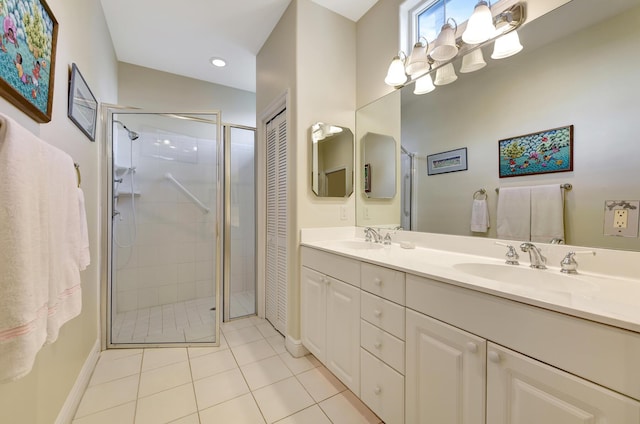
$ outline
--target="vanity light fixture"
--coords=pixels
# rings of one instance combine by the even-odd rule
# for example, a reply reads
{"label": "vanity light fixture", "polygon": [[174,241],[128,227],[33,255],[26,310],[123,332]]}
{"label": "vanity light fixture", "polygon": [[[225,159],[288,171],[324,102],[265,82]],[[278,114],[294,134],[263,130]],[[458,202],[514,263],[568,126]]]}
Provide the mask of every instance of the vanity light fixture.
{"label": "vanity light fixture", "polygon": [[[501,36],[494,42],[494,50],[491,56],[492,59],[503,59],[514,55],[521,51],[523,47],[519,41],[519,37],[516,30],[513,30]],[[509,29],[509,24],[505,21],[499,23],[497,31],[501,33],[504,28]]]}
{"label": "vanity light fixture", "polygon": [[[512,5],[492,18],[489,25],[486,20],[488,10],[491,15],[489,7],[485,0],[479,0],[472,16],[467,22],[467,29],[460,39],[456,39],[457,23],[452,18],[448,19],[436,39],[430,53],[426,40],[422,43],[422,38],[413,46],[412,53],[408,59],[402,50],[393,59],[385,79],[385,83],[396,88],[400,88],[406,84],[411,76],[411,81],[417,82],[413,94],[424,94],[433,91],[435,86],[450,84],[458,78],[453,67],[453,63],[458,57],[462,57],[462,65],[459,72],[466,73],[473,72],[486,66],[481,48],[495,42],[492,59],[501,59],[514,55],[523,49],[516,31],[525,21],[525,2],[520,2]],[[478,39],[485,38],[477,34],[491,32],[491,36],[483,41],[475,43]],[[467,31],[471,31],[468,36],[464,36]],[[455,28],[448,22],[453,21]],[[435,79],[430,75],[435,72]],[[480,26],[475,26],[478,21]],[[477,14],[477,18],[471,19]]]}
{"label": "vanity light fixture", "polygon": [[473,13],[469,19],[465,30],[462,36],[462,41],[469,45],[479,44],[488,40],[495,35],[496,29],[490,8],[487,2],[483,0],[480,0],[476,5]]}
{"label": "vanity light fixture", "polygon": [[[430,64],[427,55],[429,45],[425,37],[420,37],[419,41],[414,46],[405,69],[407,74],[414,79],[430,70]],[[424,40],[424,43],[421,41]]]}
{"label": "vanity light fixture", "polygon": [[404,52],[399,51],[398,55],[394,57],[389,67],[387,75],[385,78],[385,84],[396,87],[404,85],[407,81],[407,75],[405,69],[406,56]]}
{"label": "vanity light fixture", "polygon": [[[443,26],[434,43],[434,46],[430,54],[431,58],[434,60],[442,62],[453,59],[458,54],[458,47],[456,43],[457,22],[452,18],[449,18]],[[453,21],[455,28],[449,23],[449,21]]]}
{"label": "vanity light fixture", "polygon": [[461,73],[468,73],[473,72],[482,68],[486,66],[482,51],[479,47],[466,54],[462,59],[462,64],[460,70]]}
{"label": "vanity light fixture", "polygon": [[434,83],[436,86],[440,86],[449,84],[453,82],[458,78],[456,74],[452,63],[447,63],[437,69],[435,78]]}
{"label": "vanity light fixture", "polygon": [[427,73],[427,74],[420,77],[416,80],[413,93],[416,95],[426,94],[432,91],[436,88],[432,80],[431,74]]}

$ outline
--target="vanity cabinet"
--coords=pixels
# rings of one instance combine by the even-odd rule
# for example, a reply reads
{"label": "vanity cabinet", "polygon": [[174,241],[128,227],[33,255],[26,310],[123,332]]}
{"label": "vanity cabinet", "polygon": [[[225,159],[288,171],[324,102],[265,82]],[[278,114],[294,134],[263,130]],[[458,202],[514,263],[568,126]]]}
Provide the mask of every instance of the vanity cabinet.
{"label": "vanity cabinet", "polygon": [[485,422],[486,354],[486,340],[411,310],[406,311],[407,328],[406,398],[406,423],[442,423],[481,424]]}
{"label": "vanity cabinet", "polygon": [[538,423],[559,424],[626,423],[640,423],[640,403],[610,390],[495,344],[488,342],[487,385],[487,422],[493,424],[523,424]]}
{"label": "vanity cabinet", "polygon": [[584,424],[591,423],[640,424],[640,334],[635,332],[490,294],[311,248],[302,247],[301,324],[303,344],[387,424],[446,423],[473,424]]}
{"label": "vanity cabinet", "polygon": [[[535,424],[640,423],[640,402],[634,399],[639,382],[636,377],[629,378],[638,368],[638,356],[632,354],[640,348],[639,334],[561,314],[425,278],[407,275],[407,320],[406,409],[407,423],[438,422],[485,423],[485,407],[487,424]],[[621,394],[611,389],[616,387],[622,388]],[[619,379],[627,370],[627,378]]]}
{"label": "vanity cabinet", "polygon": [[[360,312],[359,262],[355,261],[351,262],[340,257],[322,252],[304,249],[308,252],[303,253],[303,265],[301,275],[301,332],[303,345],[357,396],[360,392]],[[339,275],[351,281],[346,283],[330,275]],[[346,268],[336,268],[336,261],[341,263]],[[315,266],[315,270],[306,265]]]}

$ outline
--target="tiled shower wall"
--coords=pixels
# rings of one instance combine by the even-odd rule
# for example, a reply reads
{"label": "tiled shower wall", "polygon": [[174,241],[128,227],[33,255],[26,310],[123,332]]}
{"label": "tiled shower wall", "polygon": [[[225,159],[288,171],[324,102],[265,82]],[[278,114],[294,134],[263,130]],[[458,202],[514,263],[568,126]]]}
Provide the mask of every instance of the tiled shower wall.
{"label": "tiled shower wall", "polygon": [[[116,240],[113,256],[116,263],[113,271],[116,278],[113,289],[115,305],[114,312],[118,313],[181,301],[214,296],[215,236],[216,212],[216,144],[214,140],[171,137],[171,144],[167,144],[157,133],[140,131],[140,138],[133,142],[134,187],[135,225],[130,190],[131,175],[125,176],[122,183],[117,184],[119,195],[116,208],[122,214],[114,220]],[[118,149],[114,155],[116,164],[128,167],[130,163],[129,140],[124,132],[119,131],[117,137]],[[169,172],[210,209],[209,213],[204,213],[166,177]]]}

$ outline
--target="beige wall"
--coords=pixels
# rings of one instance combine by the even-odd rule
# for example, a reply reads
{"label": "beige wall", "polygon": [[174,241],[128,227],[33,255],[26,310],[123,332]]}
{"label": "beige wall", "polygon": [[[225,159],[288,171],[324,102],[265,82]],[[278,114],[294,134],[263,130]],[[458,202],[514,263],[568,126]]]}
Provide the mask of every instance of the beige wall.
{"label": "beige wall", "polygon": [[67,117],[68,79],[69,66],[75,62],[99,102],[115,103],[117,99],[117,72],[116,59],[99,0],[48,0],[48,4],[59,23],[55,77],[52,121],[45,124],[38,124],[5,101],[0,99],[0,111],[12,117],[42,139],[70,154],[81,167],[83,188],[85,196],[92,264],[82,273],[83,310],[81,315],[64,325],[56,342],[43,348],[38,354],[34,368],[30,374],[16,382],[0,385],[0,423],[36,423],[49,424],[54,422],[92,348],[99,337],[99,261],[100,255],[99,232],[99,183],[102,134],[98,131],[96,142],[92,144]]}
{"label": "beige wall", "polygon": [[118,97],[120,105],[144,108],[148,110],[186,112],[214,110],[221,110],[222,122],[250,126],[255,126],[256,97],[255,93],[155,70],[126,63],[120,62],[118,66]]}
{"label": "beige wall", "polygon": [[[309,129],[314,122],[321,121],[353,129],[355,125],[354,117],[355,103],[355,23],[308,0],[294,0],[257,56],[257,109],[259,119],[267,108],[285,93],[288,93],[289,181],[289,203],[290,207],[289,246],[290,255],[288,297],[288,336],[298,340],[300,335],[299,324],[299,260],[298,249],[300,228],[309,227],[355,225],[355,202],[353,196],[347,199],[322,199],[315,197],[311,189],[311,154]],[[261,163],[258,176],[264,175],[264,150],[259,145]],[[340,207],[347,207],[347,221],[340,218]],[[258,216],[264,216],[264,198],[262,198]],[[264,235],[260,234],[258,242],[259,247],[264,245]],[[258,123],[259,140],[265,140]],[[265,268],[262,262],[258,270]]]}

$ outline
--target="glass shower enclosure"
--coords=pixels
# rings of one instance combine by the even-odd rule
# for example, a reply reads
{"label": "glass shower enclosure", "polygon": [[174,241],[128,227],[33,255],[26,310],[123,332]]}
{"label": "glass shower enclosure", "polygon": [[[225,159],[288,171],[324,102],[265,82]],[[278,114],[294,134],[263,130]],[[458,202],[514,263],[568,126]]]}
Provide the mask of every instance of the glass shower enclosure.
{"label": "glass shower enclosure", "polygon": [[107,187],[109,203],[106,207],[107,263],[106,345],[112,347],[182,344],[217,344],[219,337],[223,251],[222,223],[224,194],[223,185],[222,127],[219,112],[197,113],[160,113],[107,106],[104,111],[106,125]]}

